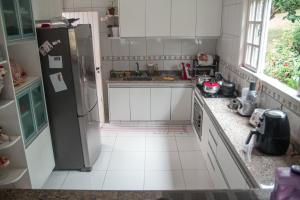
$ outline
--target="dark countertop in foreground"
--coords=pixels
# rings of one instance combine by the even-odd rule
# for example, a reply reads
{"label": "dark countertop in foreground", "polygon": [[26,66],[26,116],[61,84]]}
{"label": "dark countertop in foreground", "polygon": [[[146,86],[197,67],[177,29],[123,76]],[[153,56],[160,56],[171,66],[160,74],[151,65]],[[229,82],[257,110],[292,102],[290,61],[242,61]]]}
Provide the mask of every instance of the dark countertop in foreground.
{"label": "dark countertop in foreground", "polygon": [[249,117],[242,117],[238,114],[234,112],[227,107],[231,99],[221,98],[204,98],[207,107],[210,112],[209,114],[214,118],[216,123],[219,127],[218,129],[223,132],[223,138],[229,145],[238,159],[239,161],[252,176],[258,185],[262,188],[273,186],[274,182],[274,177],[275,169],[279,167],[288,167],[294,164],[300,164],[300,156],[292,156],[288,155],[280,156],[272,156],[261,153],[254,149],[251,157],[251,161],[247,161],[243,152],[243,148],[246,140],[251,129],[253,129],[249,124]]}
{"label": "dark countertop in foreground", "polygon": [[0,199],[3,200],[47,200],[49,199],[54,200],[58,199],[83,200],[136,200],[156,200],[160,199],[165,200],[232,200],[230,199],[239,200],[269,200],[270,194],[270,190],[229,190],[193,191],[163,191],[125,192],[119,192],[93,191],[89,191],[47,190],[0,190]]}

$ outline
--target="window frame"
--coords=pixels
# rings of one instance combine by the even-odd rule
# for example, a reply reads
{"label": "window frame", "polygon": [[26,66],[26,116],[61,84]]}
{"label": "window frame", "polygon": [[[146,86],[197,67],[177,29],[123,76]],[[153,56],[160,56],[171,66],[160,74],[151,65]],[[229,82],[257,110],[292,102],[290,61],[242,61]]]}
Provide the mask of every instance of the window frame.
{"label": "window frame", "polygon": [[[272,1],[274,0],[264,0],[264,4],[261,25],[261,32],[259,45],[254,45],[254,46],[259,47],[258,59],[257,66],[256,68],[250,65],[247,65],[246,62],[247,50],[247,46],[249,45],[253,46],[253,45],[248,43],[248,37],[249,33],[250,23],[256,24],[256,22],[250,21],[251,3],[253,1],[260,1],[258,0],[247,0],[246,21],[246,30],[244,34],[243,51],[243,57],[242,55],[243,62],[242,67],[250,71],[258,76],[267,77],[276,81],[278,80],[270,76],[265,75],[264,73],[266,56],[268,37],[269,21],[271,15]],[[300,96],[300,76],[299,79],[299,85],[297,89],[296,88],[298,99]],[[287,85],[279,81],[278,82],[281,84],[289,88]],[[257,6],[256,4],[255,11],[255,17],[256,19]],[[251,54],[250,59],[252,59],[252,56],[253,50],[251,50]],[[254,27],[253,29],[253,38],[252,43],[254,39]]]}
{"label": "window frame", "polygon": [[[244,46],[243,51],[244,49],[243,60],[243,67],[255,73],[259,73],[263,72],[263,67],[264,69],[263,63],[264,63],[267,46],[267,40],[268,20],[267,20],[270,16],[271,12],[272,0],[263,0],[263,5],[262,12],[261,21],[250,21],[251,5],[252,1],[256,1],[254,17],[256,20],[257,12],[257,3],[261,0],[247,0],[247,5],[246,24],[246,28],[244,42]],[[254,44],[255,32],[255,25],[261,25],[258,45]],[[257,62],[256,66],[252,66],[251,64],[253,57],[253,50],[254,48],[258,48],[258,53]],[[250,65],[246,64],[247,54],[247,47],[251,45]],[[251,24],[254,26],[252,32],[252,43],[248,43],[248,38],[250,33],[249,29]]]}

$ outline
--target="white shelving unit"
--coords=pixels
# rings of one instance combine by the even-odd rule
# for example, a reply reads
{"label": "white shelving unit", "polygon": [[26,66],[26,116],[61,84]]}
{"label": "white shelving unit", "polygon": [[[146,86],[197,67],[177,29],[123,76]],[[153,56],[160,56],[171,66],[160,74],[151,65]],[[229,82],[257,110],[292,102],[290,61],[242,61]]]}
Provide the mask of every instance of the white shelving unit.
{"label": "white shelving unit", "polygon": [[17,143],[21,138],[21,136],[10,136],[10,140],[1,144],[0,145],[0,150],[3,150],[11,147]]}
{"label": "white shelving unit", "polygon": [[23,168],[25,169],[11,169],[7,170],[5,174],[4,175],[0,175],[0,185],[10,185],[15,183],[21,179],[25,174],[27,171],[27,169]]}
{"label": "white shelving unit", "polygon": [[0,100],[0,112],[3,108],[4,109],[9,106],[13,104],[15,101],[13,100]]}
{"label": "white shelving unit", "polygon": [[[8,158],[11,163],[5,168],[0,168],[0,188],[18,188],[23,189],[40,188],[53,169],[40,163],[42,158],[52,161],[50,151],[45,152],[44,146],[52,146],[50,135],[49,125],[45,124],[45,129],[41,131],[40,136],[37,136],[33,142],[27,146],[25,146],[25,138],[22,132],[21,110],[18,109],[20,101],[17,97],[17,94],[37,81],[42,80],[42,75],[39,54],[37,38],[34,36],[29,39],[15,40],[7,42],[5,30],[2,14],[0,12],[0,46],[3,51],[3,59],[0,63],[6,69],[7,73],[4,79],[4,87],[0,95],[0,125],[8,136],[10,136],[10,141],[0,144],[0,156],[4,156]],[[16,87],[14,87],[10,61],[12,59],[23,68],[27,75],[26,82]],[[22,106],[27,110],[26,106]]]}

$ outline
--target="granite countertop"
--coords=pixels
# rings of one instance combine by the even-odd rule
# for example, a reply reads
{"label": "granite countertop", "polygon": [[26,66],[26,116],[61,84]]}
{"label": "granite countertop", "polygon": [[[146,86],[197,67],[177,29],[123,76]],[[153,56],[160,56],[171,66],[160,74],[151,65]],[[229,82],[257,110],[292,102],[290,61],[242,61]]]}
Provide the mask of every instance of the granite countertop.
{"label": "granite countertop", "polygon": [[207,108],[211,111],[210,115],[213,115],[217,123],[218,123],[224,134],[223,138],[229,142],[228,144],[231,146],[240,159],[241,163],[245,165],[259,186],[263,188],[266,186],[272,186],[274,183],[274,172],[277,167],[288,167],[294,164],[300,164],[300,156],[293,156],[288,155],[282,156],[269,156],[261,153],[254,149],[252,153],[251,161],[247,161],[245,158],[243,151],[242,151],[246,140],[251,129],[254,129],[249,124],[249,118],[243,117],[231,110],[226,106],[230,103],[230,99],[220,98],[204,98]]}
{"label": "granite countertop", "polygon": [[54,200],[59,199],[82,200],[80,199],[91,200],[157,200],[209,200],[232,200],[230,199],[239,200],[269,200],[271,190],[226,190],[196,191],[158,191],[130,192],[122,191],[124,192],[113,191],[109,192],[105,191],[79,191],[57,190],[22,190],[12,189],[10,190],[0,190],[0,199],[11,200],[35,200],[39,199],[45,200],[49,199]]}
{"label": "granite countertop", "polygon": [[192,80],[183,80],[179,78],[181,77],[175,76],[174,75],[175,80],[172,81],[162,80],[162,76],[153,76],[151,81],[127,81],[122,79],[124,78],[111,78],[106,82],[110,85],[121,85],[119,84],[126,85],[141,85],[139,86],[145,85],[143,86],[150,85],[163,85],[168,86],[177,85],[192,86],[194,85]]}

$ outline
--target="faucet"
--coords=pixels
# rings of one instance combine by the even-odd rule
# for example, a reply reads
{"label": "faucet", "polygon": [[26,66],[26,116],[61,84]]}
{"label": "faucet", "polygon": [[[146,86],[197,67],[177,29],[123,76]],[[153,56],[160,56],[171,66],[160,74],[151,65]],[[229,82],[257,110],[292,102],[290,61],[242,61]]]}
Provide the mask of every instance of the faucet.
{"label": "faucet", "polygon": [[140,73],[140,67],[138,62],[136,62],[136,66],[137,68],[136,72],[139,73]]}

